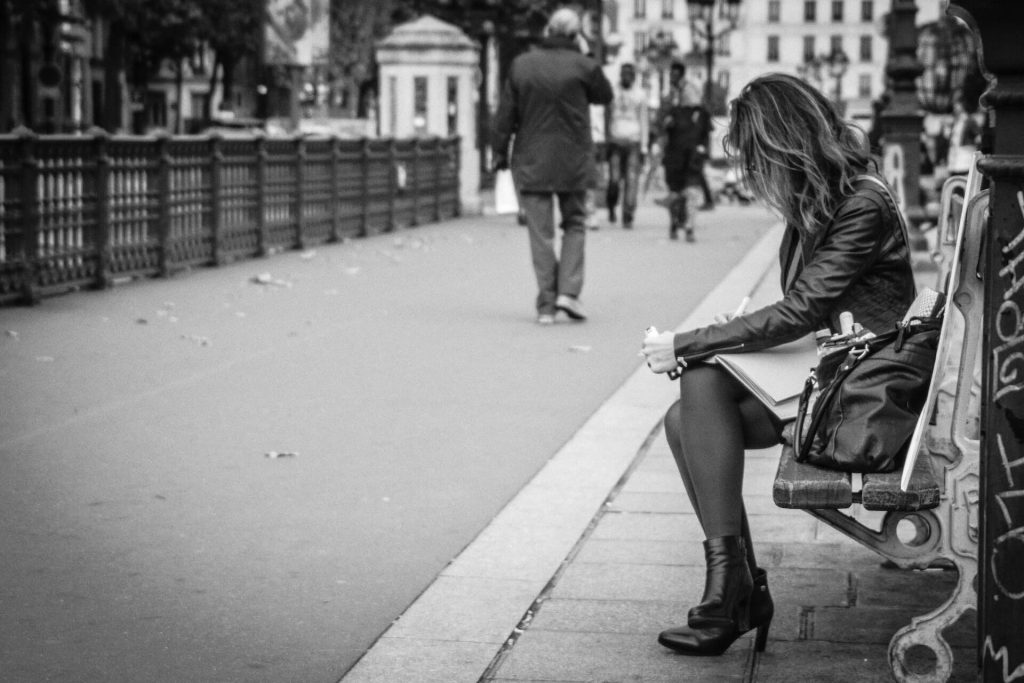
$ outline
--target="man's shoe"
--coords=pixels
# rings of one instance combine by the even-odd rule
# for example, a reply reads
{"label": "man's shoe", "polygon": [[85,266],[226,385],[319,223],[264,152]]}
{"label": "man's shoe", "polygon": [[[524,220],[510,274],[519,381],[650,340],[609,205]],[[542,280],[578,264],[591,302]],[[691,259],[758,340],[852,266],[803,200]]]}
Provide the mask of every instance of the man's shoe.
{"label": "man's shoe", "polygon": [[706,202],[699,207],[699,211],[710,211],[715,209],[715,204],[712,202]]}
{"label": "man's shoe", "polygon": [[582,306],[578,299],[565,295],[559,295],[556,300],[556,308],[575,320],[580,321],[585,320],[586,316],[583,311]]}
{"label": "man's shoe", "polygon": [[687,242],[695,242],[695,238],[693,230],[686,230],[685,236]]}
{"label": "man's shoe", "polygon": [[616,212],[614,208],[608,208],[608,219],[610,223],[615,223],[617,219]]}
{"label": "man's shoe", "polygon": [[546,313],[542,313],[537,315],[536,323],[539,325],[546,326],[554,324],[555,320],[555,315]]}
{"label": "man's shoe", "polygon": [[631,230],[633,227],[632,221],[624,221],[622,227],[627,230]]}

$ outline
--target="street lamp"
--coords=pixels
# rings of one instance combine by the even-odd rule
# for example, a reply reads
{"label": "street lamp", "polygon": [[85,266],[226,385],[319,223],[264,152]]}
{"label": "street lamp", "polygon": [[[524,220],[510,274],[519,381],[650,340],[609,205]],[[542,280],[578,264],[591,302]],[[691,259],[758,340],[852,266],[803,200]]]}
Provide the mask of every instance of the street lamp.
{"label": "street lamp", "polygon": [[808,58],[796,68],[799,75],[805,81],[812,82],[820,89],[824,88],[824,72],[833,79],[834,85],[832,99],[841,113],[844,114],[845,104],[842,99],[841,82],[848,69],[850,62],[849,58],[843,50],[837,47],[830,53]]}
{"label": "street lamp", "polygon": [[951,114],[953,102],[964,99],[965,84],[970,88],[970,79],[977,71],[975,56],[976,47],[973,33],[960,21],[947,17],[942,17],[937,21],[919,28],[917,56],[923,70],[917,81],[918,101],[926,112],[937,114]]}
{"label": "street lamp", "polygon": [[841,115],[845,115],[845,104],[842,99],[842,95],[841,86],[843,77],[846,73],[850,62],[849,58],[843,50],[837,47],[832,50],[824,59],[829,74],[834,80],[835,86],[833,99]]}
{"label": "street lamp", "polygon": [[[695,40],[704,44],[706,75],[704,92],[705,104],[710,110],[712,106],[713,84],[713,71],[716,43],[737,27],[739,18],[739,7],[741,0],[687,0],[688,18]],[[716,29],[716,20],[724,22]]]}

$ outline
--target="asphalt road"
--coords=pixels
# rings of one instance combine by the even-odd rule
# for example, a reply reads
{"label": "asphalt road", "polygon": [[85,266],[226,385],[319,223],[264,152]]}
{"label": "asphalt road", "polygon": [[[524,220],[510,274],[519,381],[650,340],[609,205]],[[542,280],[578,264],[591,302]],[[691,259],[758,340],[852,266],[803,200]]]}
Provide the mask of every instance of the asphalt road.
{"label": "asphalt road", "polygon": [[542,328],[533,323],[534,286],[525,231],[509,217],[469,218],[151,281],[48,299],[37,307],[0,310],[0,681],[337,681],[380,634],[634,370],[643,328],[675,326],[775,222],[762,208],[721,207],[703,215],[697,243],[669,242],[663,208],[642,207],[633,232],[607,227],[589,234],[584,302],[592,319]]}

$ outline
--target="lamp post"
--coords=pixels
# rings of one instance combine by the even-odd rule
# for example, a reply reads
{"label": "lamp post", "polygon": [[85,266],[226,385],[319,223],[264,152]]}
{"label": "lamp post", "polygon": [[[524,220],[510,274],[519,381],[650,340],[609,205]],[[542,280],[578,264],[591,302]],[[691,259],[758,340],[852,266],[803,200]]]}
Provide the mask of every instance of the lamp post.
{"label": "lamp post", "polygon": [[836,48],[830,54],[825,57],[825,62],[829,75],[834,79],[835,87],[833,95],[833,99],[841,115],[845,115],[845,103],[842,98],[842,78],[846,74],[850,62],[849,58],[841,48]]}
{"label": "lamp post", "polygon": [[[740,0],[687,0],[688,18],[695,42],[703,43],[706,73],[704,92],[705,104],[710,110],[712,106],[713,90],[713,73],[716,45],[719,41],[738,26]],[[716,28],[716,20],[722,22]]]}
{"label": "lamp post", "polygon": [[824,90],[826,84],[824,72],[833,79],[834,86],[831,98],[836,105],[841,115],[845,115],[845,103],[842,98],[842,91],[841,87],[842,79],[848,69],[850,62],[849,58],[841,48],[836,48],[830,53],[809,58],[797,67],[798,74],[803,80],[813,83],[817,88]]}
{"label": "lamp post", "polygon": [[[980,78],[974,57],[977,49],[975,36],[965,24],[944,15],[938,20],[919,29],[917,56],[923,70],[917,85],[918,100],[925,112],[936,114],[950,114],[953,110],[953,102],[963,100],[971,100],[971,96],[965,97],[965,90],[978,89],[971,81]],[[974,106],[981,91],[972,93],[974,101],[967,104]]]}
{"label": "lamp post", "polygon": [[[889,51],[886,69],[889,85],[889,104],[881,116],[884,139],[883,150],[883,170],[889,183],[896,191],[911,224],[915,229],[928,218],[920,201],[920,136],[923,129],[923,112],[919,104],[916,81],[924,70],[917,58],[917,31],[915,27],[916,0],[894,0],[886,24],[886,31],[889,42]],[[920,231],[915,231],[911,236],[921,238]]]}

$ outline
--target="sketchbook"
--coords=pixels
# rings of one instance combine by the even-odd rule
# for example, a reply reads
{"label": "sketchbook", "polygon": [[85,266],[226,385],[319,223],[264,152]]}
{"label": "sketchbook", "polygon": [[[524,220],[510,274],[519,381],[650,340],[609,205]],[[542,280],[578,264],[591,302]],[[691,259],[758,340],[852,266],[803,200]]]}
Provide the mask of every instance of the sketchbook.
{"label": "sketchbook", "polygon": [[782,420],[787,421],[796,418],[799,397],[810,370],[818,365],[817,349],[813,333],[798,340],[758,352],[716,355],[712,360],[726,369],[748,388],[754,396],[760,400]]}

